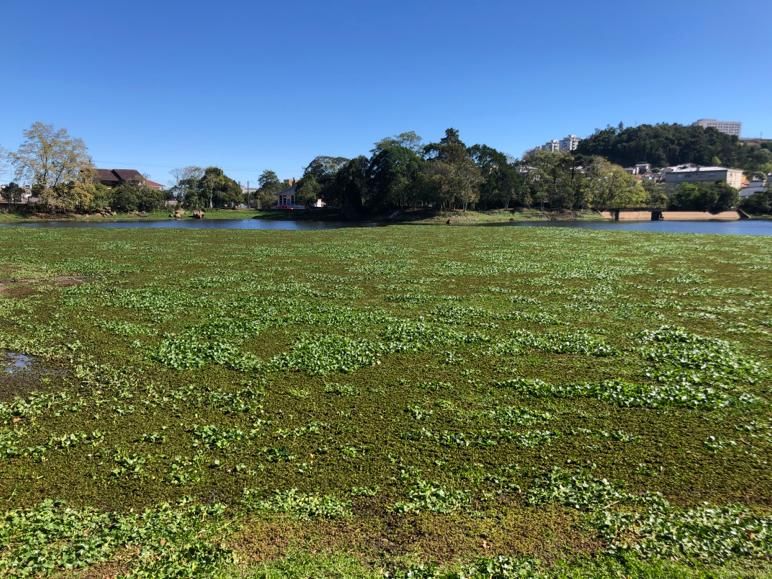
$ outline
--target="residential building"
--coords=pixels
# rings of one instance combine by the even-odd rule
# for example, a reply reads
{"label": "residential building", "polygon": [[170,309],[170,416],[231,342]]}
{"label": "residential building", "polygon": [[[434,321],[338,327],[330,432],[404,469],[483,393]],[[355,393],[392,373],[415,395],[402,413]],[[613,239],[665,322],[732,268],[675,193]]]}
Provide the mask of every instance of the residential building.
{"label": "residential building", "polygon": [[122,184],[130,184],[148,187],[152,189],[159,190],[163,190],[163,185],[146,178],[138,171],[133,169],[96,169],[96,173],[95,180],[104,185],[111,187],[115,187]]}
{"label": "residential building", "polygon": [[725,121],[713,119],[699,119],[693,123],[693,125],[700,126],[704,128],[713,128],[723,133],[734,136],[739,138],[741,133],[741,122],[735,121]]}
{"label": "residential building", "polygon": [[[284,181],[288,187],[281,191],[275,194],[277,199],[276,207],[282,209],[305,209],[306,205],[297,202],[297,192],[298,184],[295,179],[289,179]],[[315,201],[309,204],[310,207],[321,208],[325,207],[326,203],[321,199],[316,199]]]}
{"label": "residential building", "polygon": [[743,171],[739,169],[735,169],[713,166],[708,167],[688,164],[663,169],[662,176],[665,183],[672,184],[706,182],[723,182],[738,190],[743,187]]}
{"label": "residential building", "polygon": [[577,149],[578,146],[581,139],[575,135],[571,134],[560,140],[559,145],[559,149],[562,151],[566,151],[571,152]]}
{"label": "residential building", "polygon": [[571,152],[577,149],[578,146],[581,139],[575,135],[571,134],[561,139],[552,139],[537,149],[553,152],[563,151],[567,152]]}

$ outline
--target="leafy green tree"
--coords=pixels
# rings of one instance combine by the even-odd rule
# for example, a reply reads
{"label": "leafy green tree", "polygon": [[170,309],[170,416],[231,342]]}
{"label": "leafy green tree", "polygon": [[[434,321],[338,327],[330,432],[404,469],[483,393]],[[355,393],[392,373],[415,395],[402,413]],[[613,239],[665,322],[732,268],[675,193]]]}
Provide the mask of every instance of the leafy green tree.
{"label": "leafy green tree", "polygon": [[369,160],[363,156],[359,156],[349,161],[338,170],[335,176],[331,191],[334,191],[334,197],[328,195],[328,198],[334,199],[337,205],[349,210],[358,211],[363,207],[363,198],[367,197],[368,187],[368,174]]}
{"label": "leafy green tree", "polygon": [[396,146],[407,149],[419,155],[423,151],[422,138],[413,131],[407,131],[393,137],[388,137],[381,140],[376,143],[375,148],[372,152],[374,154],[381,150]]}
{"label": "leafy green tree", "polygon": [[573,156],[566,152],[537,150],[529,153],[524,160],[531,197],[543,208],[547,204],[552,210],[573,209],[577,203],[577,192],[582,174]]}
{"label": "leafy green tree", "polygon": [[309,174],[300,181],[296,189],[296,202],[307,206],[315,202],[321,195],[322,188],[314,174]]}
{"label": "leafy green tree", "polygon": [[642,184],[634,176],[627,173],[622,167],[609,162],[601,157],[594,157],[586,171],[586,189],[588,193],[586,197],[587,205],[597,209],[618,209],[645,206],[648,200],[648,195]]}
{"label": "leafy green tree", "polygon": [[124,183],[112,189],[110,197],[110,207],[114,210],[120,212],[143,211],[147,212],[156,210],[164,207],[165,195],[163,192],[141,185],[130,183]]}
{"label": "leafy green tree", "polygon": [[39,191],[42,204],[51,212],[72,212],[81,213],[89,211],[97,194],[97,187],[92,178],[85,177],[81,175],[77,180],[62,182],[51,188],[33,187],[33,192]]}
{"label": "leafy green tree", "polygon": [[667,209],[669,202],[669,198],[666,186],[662,183],[652,180],[644,180],[642,184],[647,196],[645,205],[652,208]]}
{"label": "leafy green tree", "polygon": [[740,208],[749,213],[757,215],[768,215],[772,214],[772,188],[770,188],[765,191],[760,191],[744,199],[740,203]]}
{"label": "leafy green tree", "polygon": [[675,210],[706,211],[716,213],[728,210],[738,205],[738,191],[725,183],[719,182],[717,183],[683,183],[673,190],[670,200],[670,208]]}
{"label": "leafy green tree", "polygon": [[407,145],[395,139],[385,139],[377,143],[370,160],[367,172],[368,176],[368,183],[364,204],[371,210],[382,210],[390,208],[403,208],[415,206],[419,200],[417,182],[418,175],[423,164],[423,160],[414,147],[409,145],[414,141],[408,140]]}
{"label": "leafy green tree", "polygon": [[[299,197],[308,202],[321,198],[330,205],[338,205],[342,197],[336,193],[334,189],[335,174],[350,160],[344,157],[316,156],[306,168],[303,176],[298,184],[297,190]],[[316,194],[312,200],[312,193]]]}
{"label": "leafy green tree", "polygon": [[459,132],[455,129],[448,128],[439,143],[431,143],[424,148],[424,154],[427,160],[423,170],[424,191],[443,208],[449,208],[453,209],[459,206],[465,210],[479,200],[480,193],[479,186],[483,179],[467,148],[460,138]]}
{"label": "leafy green tree", "polygon": [[257,197],[260,208],[271,207],[275,202],[275,195],[283,189],[284,185],[279,179],[276,173],[271,170],[264,170],[259,177],[258,182],[259,188],[257,192]]}
{"label": "leafy green tree", "polygon": [[5,200],[9,205],[21,203],[25,189],[13,181],[5,186],[0,190],[0,194]]}
{"label": "leafy green tree", "polygon": [[480,205],[485,208],[504,207],[508,208],[511,203],[516,201],[518,192],[522,189],[522,177],[513,163],[509,161],[504,153],[486,145],[475,145],[469,149],[472,158],[480,170],[482,181],[480,185]]}
{"label": "leafy green tree", "polygon": [[223,170],[217,167],[207,167],[199,179],[189,182],[185,182],[186,194],[183,202],[185,206],[192,209],[233,207],[242,202],[243,196],[241,188],[237,182],[224,174]]}

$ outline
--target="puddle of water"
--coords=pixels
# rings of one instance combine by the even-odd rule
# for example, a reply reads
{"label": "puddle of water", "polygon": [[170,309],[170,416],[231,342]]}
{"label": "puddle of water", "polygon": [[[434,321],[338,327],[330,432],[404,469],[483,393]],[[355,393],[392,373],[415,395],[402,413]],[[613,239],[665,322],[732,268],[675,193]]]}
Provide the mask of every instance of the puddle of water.
{"label": "puddle of water", "polygon": [[5,352],[3,355],[3,367],[5,373],[14,373],[23,371],[31,367],[34,361],[33,357],[25,354],[13,352]]}

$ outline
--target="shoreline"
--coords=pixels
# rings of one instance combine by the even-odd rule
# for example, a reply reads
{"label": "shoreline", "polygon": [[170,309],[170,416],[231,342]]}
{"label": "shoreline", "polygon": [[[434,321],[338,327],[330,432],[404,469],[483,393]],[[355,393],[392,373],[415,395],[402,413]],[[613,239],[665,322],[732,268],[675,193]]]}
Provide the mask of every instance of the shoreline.
{"label": "shoreline", "polygon": [[[348,217],[337,210],[310,210],[294,211],[242,209],[214,209],[206,212],[204,221],[257,219],[273,221],[333,221],[376,224],[465,225],[477,225],[528,222],[615,222],[600,211],[566,211],[554,212],[531,209],[476,211],[436,211],[414,210],[394,212],[389,215]],[[58,222],[107,223],[126,222],[177,221],[183,222],[196,221],[189,213],[180,218],[170,217],[169,211],[144,214],[125,213],[106,216],[99,214],[73,214],[51,215],[39,213],[28,214],[0,212],[0,224],[16,224]],[[723,219],[671,219],[667,221],[698,222],[727,221]],[[747,220],[754,221],[772,221],[772,215],[750,215]],[[649,221],[648,219],[632,220],[619,220],[628,223]]]}

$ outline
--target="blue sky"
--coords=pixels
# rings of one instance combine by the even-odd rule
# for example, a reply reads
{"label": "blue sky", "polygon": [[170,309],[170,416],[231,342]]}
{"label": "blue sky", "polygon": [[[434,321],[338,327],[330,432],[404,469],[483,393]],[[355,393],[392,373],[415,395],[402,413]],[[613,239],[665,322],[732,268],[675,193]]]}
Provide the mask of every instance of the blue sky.
{"label": "blue sky", "polygon": [[702,116],[742,121],[744,136],[772,135],[772,3],[768,0],[573,1],[521,2],[498,0],[283,1],[279,2],[143,0],[3,0],[0,4],[1,39],[0,146],[17,148],[24,128],[41,119],[84,139],[98,167],[137,168],[163,183],[170,181],[169,169],[187,165],[219,165],[237,180],[255,182],[262,169],[273,168],[283,178],[300,175],[304,166],[317,154],[352,156],[368,152],[374,140],[412,129],[427,140],[438,140],[446,127],[456,127],[467,144],[483,142],[516,156],[534,145],[572,133],[583,136],[610,123],[691,122]]}

